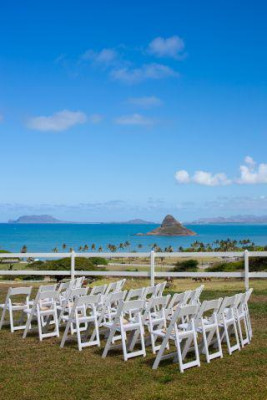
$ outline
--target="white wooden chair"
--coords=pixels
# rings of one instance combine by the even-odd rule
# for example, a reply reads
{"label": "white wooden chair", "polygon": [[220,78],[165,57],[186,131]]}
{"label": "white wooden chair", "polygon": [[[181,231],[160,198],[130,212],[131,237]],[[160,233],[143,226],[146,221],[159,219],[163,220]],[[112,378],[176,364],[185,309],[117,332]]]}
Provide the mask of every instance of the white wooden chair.
{"label": "white wooden chair", "polygon": [[[223,300],[222,297],[218,299],[209,301],[205,300],[201,305],[195,319],[195,325],[197,332],[202,334],[203,341],[201,345],[201,353],[205,354],[207,363],[210,363],[211,360],[218,357],[222,358],[223,356],[217,316],[217,313]],[[216,350],[211,353],[210,347],[215,344]]]}
{"label": "white wooden chair", "polygon": [[145,289],[144,294],[146,301],[147,301],[151,298],[156,296],[157,287],[155,286],[149,286],[144,288]]}
{"label": "white wooden chair", "polygon": [[248,329],[249,336],[250,340],[251,341],[253,334],[252,329],[251,320],[250,316],[248,303],[250,298],[253,291],[253,288],[250,288],[250,289],[246,291],[246,297],[243,305],[246,318]]}
{"label": "white wooden chair", "polygon": [[[17,330],[25,329],[26,326],[24,309],[29,308],[29,301],[32,289],[32,287],[19,287],[15,288],[9,288],[4,304],[0,304],[0,308],[3,309],[1,318],[0,323],[0,330],[4,324],[7,311],[9,313],[10,327],[12,333]],[[17,325],[15,324],[13,312],[20,312],[20,318]],[[22,300],[16,301],[17,296],[24,297]]]}
{"label": "white wooden chair", "polygon": [[166,321],[166,308],[170,298],[170,295],[166,296],[159,297],[151,298],[147,305],[142,319],[145,326],[147,326],[150,336],[153,355],[160,349],[161,344],[156,345],[156,342],[159,337],[156,332],[154,335],[154,331],[166,329],[167,326]]}
{"label": "white wooden chair", "polygon": [[[45,338],[52,337],[56,336],[59,337],[59,329],[57,313],[57,303],[59,296],[58,291],[50,291],[46,292],[40,292],[37,296],[31,308],[23,310],[27,315],[28,313],[28,317],[25,329],[23,335],[25,339],[28,333],[31,328],[31,324],[35,317],[37,320],[39,336],[39,340],[41,341]],[[48,329],[52,325],[54,325],[54,330],[49,332]]]}
{"label": "white wooden chair", "polygon": [[[142,356],[146,357],[146,353],[144,339],[144,329],[141,314],[143,310],[145,305],[145,301],[141,300],[135,300],[127,302],[124,302],[121,300],[118,306],[117,312],[113,319],[109,322],[104,323],[104,326],[109,329],[109,333],[102,357],[105,358],[111,349],[123,348],[123,353],[124,361],[126,361],[130,358],[142,355]],[[129,349],[131,345],[131,341],[136,332],[138,332],[140,336],[141,344],[141,350],[134,351]],[[122,343],[118,345],[112,345],[114,342],[114,337],[116,337],[116,333],[120,334]],[[127,345],[128,341],[127,337],[127,333],[131,333],[128,347]],[[131,318],[126,319],[129,317],[129,313],[131,314]]]}
{"label": "white wooden chair", "polygon": [[[245,345],[250,343],[249,324],[247,316],[246,308],[247,300],[246,302],[247,296],[247,292],[243,293],[240,293],[237,298],[237,301],[235,307],[235,313],[240,342],[242,349]],[[243,330],[242,328],[243,325]]]}
{"label": "white wooden chair", "polygon": [[[198,306],[194,305],[187,305],[176,308],[167,330],[161,329],[152,333],[157,335],[163,339],[161,346],[158,352],[152,368],[157,369],[160,362],[162,360],[170,358],[174,358],[175,361],[178,360],[180,372],[184,372],[185,369],[200,365],[199,353],[197,341],[197,335],[195,327],[194,319],[196,316],[198,310]],[[176,352],[164,355],[165,350],[168,346],[169,341],[174,341],[176,348]],[[193,349],[195,355],[195,359],[187,362],[184,361],[187,353]],[[179,328],[179,325],[182,324],[185,319],[189,321],[184,328]],[[185,341],[183,350],[182,348],[182,344]]]}
{"label": "white wooden chair", "polygon": [[[240,349],[240,345],[237,331],[235,311],[235,307],[238,299],[238,294],[233,296],[224,298],[218,311],[217,315],[220,331],[221,343],[225,339],[227,344],[228,352],[231,355],[235,351]],[[231,337],[232,333],[234,337],[234,344],[231,344]]]}
{"label": "white wooden chair", "polygon": [[74,279],[73,288],[74,289],[78,289],[82,288],[83,283],[85,279],[85,276],[81,276],[83,277],[78,277]]}
{"label": "white wooden chair", "polygon": [[86,296],[88,292],[88,288],[75,288],[77,289],[72,288],[65,292],[65,296],[63,300],[61,300],[61,304],[56,307],[59,311],[59,325],[61,322],[62,319],[63,321],[63,316],[70,315],[73,305],[76,299],[82,296]]}
{"label": "white wooden chair", "polygon": [[[68,336],[69,330],[73,335],[74,331],[77,335],[78,347],[80,351],[85,347],[96,345],[100,347],[100,341],[99,332],[96,309],[98,304],[100,300],[100,294],[96,295],[88,295],[76,298],[72,307],[69,315],[63,316],[63,319],[66,323],[66,327],[62,339],[60,347],[63,348],[66,340]],[[88,339],[90,327],[93,327],[93,331],[90,335],[89,341]],[[85,340],[82,340],[81,332],[85,332],[84,337]],[[74,324],[75,326],[75,330],[71,329]]]}

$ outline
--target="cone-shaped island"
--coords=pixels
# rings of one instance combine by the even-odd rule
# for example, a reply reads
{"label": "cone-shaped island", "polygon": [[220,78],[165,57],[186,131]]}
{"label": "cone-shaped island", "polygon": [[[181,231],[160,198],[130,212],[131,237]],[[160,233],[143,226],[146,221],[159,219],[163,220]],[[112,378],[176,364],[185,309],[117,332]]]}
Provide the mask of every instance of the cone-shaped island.
{"label": "cone-shaped island", "polygon": [[158,236],[192,236],[196,235],[196,233],[189,229],[185,227],[171,215],[167,215],[164,219],[160,227],[157,228],[145,234],[145,235]]}

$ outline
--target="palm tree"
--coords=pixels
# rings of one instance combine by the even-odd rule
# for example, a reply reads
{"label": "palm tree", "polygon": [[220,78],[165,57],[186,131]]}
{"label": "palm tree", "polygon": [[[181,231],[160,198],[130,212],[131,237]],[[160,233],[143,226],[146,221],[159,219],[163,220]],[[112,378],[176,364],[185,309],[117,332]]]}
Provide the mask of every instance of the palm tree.
{"label": "palm tree", "polygon": [[83,246],[79,246],[78,250],[81,251],[83,250]]}
{"label": "palm tree", "polygon": [[69,252],[72,252],[73,250],[72,246],[71,248],[70,246]]}
{"label": "palm tree", "polygon": [[124,244],[122,243],[119,244],[119,249],[123,249],[124,248]]}
{"label": "palm tree", "polygon": [[98,249],[99,252],[102,252],[103,250],[102,246],[101,245]]}
{"label": "palm tree", "polygon": [[89,247],[86,243],[83,248],[84,251],[88,251],[89,249]]}
{"label": "palm tree", "polygon": [[62,249],[64,250],[68,247],[67,246],[64,242],[62,245]]}
{"label": "palm tree", "polygon": [[92,251],[96,249],[96,245],[94,243],[91,245],[91,249]]}
{"label": "palm tree", "polygon": [[27,253],[27,246],[25,245],[23,245],[20,252],[23,253]]}
{"label": "palm tree", "polygon": [[144,246],[142,244],[138,244],[137,248],[138,247],[140,249]]}
{"label": "palm tree", "polygon": [[51,250],[55,253],[59,252],[58,251],[58,248],[56,247]]}

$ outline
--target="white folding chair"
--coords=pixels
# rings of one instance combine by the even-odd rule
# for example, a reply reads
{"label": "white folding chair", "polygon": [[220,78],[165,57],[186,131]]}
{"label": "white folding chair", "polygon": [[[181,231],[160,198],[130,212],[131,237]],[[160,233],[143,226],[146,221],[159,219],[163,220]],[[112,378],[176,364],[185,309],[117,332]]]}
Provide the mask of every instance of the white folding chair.
{"label": "white folding chair", "polygon": [[[27,321],[23,336],[25,339],[28,333],[31,328],[31,324],[34,318],[37,318],[38,329],[39,335],[39,340],[41,341],[45,338],[52,337],[56,336],[59,337],[59,329],[57,313],[57,303],[59,296],[58,291],[50,291],[46,292],[40,292],[37,296],[33,304],[32,308],[26,309],[23,311],[29,315]],[[54,330],[49,332],[48,330],[51,325],[54,325]]]}
{"label": "white folding chair", "polygon": [[170,295],[166,296],[159,297],[151,298],[147,305],[142,319],[145,326],[147,326],[150,336],[153,354],[156,354],[156,351],[160,349],[161,344],[156,345],[156,342],[159,337],[156,332],[154,335],[154,331],[166,329],[166,307],[170,299]]}
{"label": "white folding chair", "polygon": [[[135,300],[127,302],[123,302],[121,299],[116,314],[111,322],[107,322],[103,325],[109,330],[109,335],[103,352],[102,357],[105,358],[110,350],[117,348],[122,347],[123,353],[124,361],[126,361],[130,358],[142,355],[142,356],[146,357],[146,353],[144,339],[144,327],[143,327],[141,314],[143,310],[145,305],[145,301],[141,300]],[[132,338],[137,331],[140,335],[141,345],[141,350],[134,351],[129,349],[131,342]],[[121,337],[122,343],[118,345],[112,345],[117,332],[119,332]],[[131,333],[128,348],[127,345],[128,340],[127,337],[127,333]],[[131,317],[127,319],[130,312]]]}
{"label": "white folding chair", "polygon": [[108,294],[117,292],[117,282],[111,282],[107,287],[105,292],[105,296],[109,295]]}
{"label": "white folding chair", "polygon": [[[59,307],[58,305],[57,308],[59,311],[59,317],[58,321],[60,326],[61,322],[62,321],[66,321],[66,316],[68,317],[71,313],[71,311],[76,300],[78,298],[82,296],[86,296],[88,291],[88,288],[78,288],[74,289],[69,289],[66,293],[65,299],[64,300]],[[75,333],[75,328],[73,322],[71,325],[71,334]]]}
{"label": "white folding chair", "polygon": [[[249,327],[248,320],[246,310],[246,304],[247,292],[243,293],[241,293],[237,296],[237,300],[235,306],[235,313],[240,342],[242,349],[245,345],[250,343]],[[243,325],[243,330],[242,328]]]}
{"label": "white folding chair", "polygon": [[[0,330],[4,324],[6,313],[9,312],[10,328],[12,333],[17,330],[25,329],[26,326],[24,309],[29,308],[29,299],[32,291],[32,287],[19,287],[15,288],[9,288],[8,291],[5,302],[4,304],[0,304],[0,308],[3,308],[0,324]],[[20,312],[20,318],[17,325],[15,324],[13,312]],[[17,296],[23,296],[24,298],[19,301],[15,301]]]}
{"label": "white folding chair", "polygon": [[[219,299],[209,301],[205,300],[201,305],[195,319],[195,325],[197,332],[202,334],[203,340],[201,346],[201,351],[204,355],[205,353],[207,364],[213,359],[218,357],[222,358],[223,356],[219,331],[219,327],[218,323],[217,314],[223,299],[219,297]],[[218,350],[211,352],[210,349],[211,345],[215,345]]]}
{"label": "white folding chair", "polygon": [[[63,348],[69,332],[70,330],[73,335],[72,326],[73,324],[76,328],[75,331],[77,334],[78,347],[80,351],[85,347],[96,345],[100,347],[100,341],[98,324],[97,317],[96,307],[100,300],[100,294],[96,295],[88,295],[76,298],[69,315],[63,316],[63,320],[67,322],[65,330],[62,339],[60,347]],[[93,330],[88,341],[89,331],[91,327],[93,327]],[[82,338],[81,333],[85,331],[84,338]]]}
{"label": "white folding chair", "polygon": [[246,297],[243,305],[246,318],[248,329],[249,337],[251,342],[251,340],[253,335],[251,321],[248,304],[250,298],[253,291],[253,288],[250,288],[250,289],[246,291]]}
{"label": "white folding chair", "polygon": [[[222,302],[217,314],[218,321],[221,332],[220,336],[221,338],[221,343],[225,339],[227,344],[228,352],[231,355],[233,351],[240,350],[240,345],[237,330],[235,314],[235,306],[237,302],[238,296],[239,295],[235,295],[230,297],[225,297]],[[231,336],[233,332],[235,343],[231,345]]]}
{"label": "white folding chair", "polygon": [[151,298],[156,296],[157,287],[155,286],[147,286],[149,287],[145,287],[144,296],[147,302],[150,298]]}
{"label": "white folding chair", "polygon": [[[200,365],[199,353],[197,341],[197,335],[195,327],[194,319],[196,316],[198,310],[198,306],[194,305],[187,305],[176,308],[167,330],[161,329],[152,333],[159,336],[163,339],[160,349],[158,352],[152,368],[157,370],[160,361],[169,358],[174,358],[175,361],[178,360],[180,372],[184,372],[185,369]],[[176,352],[164,355],[165,350],[168,346],[169,341],[174,341],[176,348]],[[187,362],[184,361],[187,354],[190,351],[193,350],[195,354],[195,359]],[[182,328],[179,327],[185,319],[189,322]],[[185,341],[183,350],[182,348],[182,344]]]}

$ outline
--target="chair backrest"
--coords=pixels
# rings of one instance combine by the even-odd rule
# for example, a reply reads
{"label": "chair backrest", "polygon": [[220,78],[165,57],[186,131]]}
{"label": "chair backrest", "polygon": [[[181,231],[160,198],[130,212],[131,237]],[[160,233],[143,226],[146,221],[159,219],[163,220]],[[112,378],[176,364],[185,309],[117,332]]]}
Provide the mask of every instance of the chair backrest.
{"label": "chair backrest", "polygon": [[99,294],[97,295],[87,295],[79,297],[76,298],[75,303],[75,307],[78,307],[83,306],[87,307],[91,305],[95,305],[96,306],[100,301],[100,299],[101,295]]}
{"label": "chair backrest", "polygon": [[105,292],[107,288],[107,285],[105,284],[103,285],[101,285],[92,287],[91,292],[90,290],[90,295],[98,295],[96,294],[104,295]]}
{"label": "chair backrest", "polygon": [[216,316],[221,305],[223,300],[223,298],[217,298],[219,299],[209,300],[205,300],[201,305],[195,319],[196,323],[196,327],[200,326],[204,318],[208,319],[209,318],[211,322],[215,322],[216,318]]}
{"label": "chair backrest", "polygon": [[145,287],[144,295],[147,300],[152,297],[155,297],[157,288],[156,286],[147,286],[149,287]]}
{"label": "chair backrest", "polygon": [[57,290],[56,289],[57,284],[53,284],[51,285],[40,285],[38,291],[40,293],[45,292]]}
{"label": "chair backrest", "polygon": [[186,305],[188,299],[190,295],[191,291],[187,291],[180,293],[176,293],[171,297],[166,309],[166,317],[170,317],[177,308],[178,307],[184,305]]}
{"label": "chair backrest", "polygon": [[167,330],[166,335],[170,335],[173,331],[174,327],[176,330],[177,328],[180,323],[184,324],[184,321],[187,321],[183,328],[185,330],[190,330],[194,329],[195,323],[194,323],[198,310],[199,306],[197,305],[187,305],[183,306],[179,306],[175,311],[171,319]]}
{"label": "chair backrest", "polygon": [[[38,305],[44,301],[46,303],[52,303],[58,300],[59,296],[59,293],[55,290],[49,290],[51,291],[40,292],[38,295],[36,301]],[[46,301],[49,300],[49,302]]]}
{"label": "chair backrest", "polygon": [[73,288],[76,289],[82,288],[83,283],[85,279],[85,278],[83,275],[82,277],[78,277],[74,279]]}
{"label": "chair backrest", "polygon": [[199,305],[200,303],[200,296],[204,288],[204,285],[200,285],[199,287],[194,290],[192,290],[188,299],[188,300],[187,304],[192,305]]}
{"label": "chair backrest", "polygon": [[123,313],[129,313],[129,311],[133,312],[136,310],[139,312],[143,310],[145,305],[145,301],[143,300],[132,300],[130,301],[125,301],[123,304],[123,310],[122,308]]}
{"label": "chair backrest", "polygon": [[73,301],[78,298],[82,296],[86,296],[88,291],[88,288],[78,288],[74,289],[71,289],[68,295],[68,300]]}
{"label": "chair backrest", "polygon": [[166,295],[168,296],[163,296],[159,297],[151,298],[146,305],[145,310],[143,316],[143,320],[146,321],[152,313],[156,316],[165,317],[165,311],[170,298],[170,295]]}
{"label": "chair backrest", "polygon": [[226,317],[229,318],[233,318],[234,316],[234,308],[237,302],[239,296],[237,293],[236,295],[228,297],[224,297],[217,314],[219,322],[220,321],[221,321],[225,315],[225,311],[226,313]]}
{"label": "chair backrest", "polygon": [[105,296],[111,293],[116,292],[117,286],[117,282],[111,282],[107,287],[107,288],[105,292]]}
{"label": "chair backrest", "polygon": [[138,300],[142,300],[144,297],[145,288],[139,288],[137,289],[131,289],[129,290],[125,299],[125,301]]}
{"label": "chair backrest", "polygon": [[72,280],[65,282],[61,282],[57,290],[58,290],[59,294],[60,293],[67,291],[67,290],[72,288],[74,283],[74,280]]}
{"label": "chair backrest", "polygon": [[245,292],[246,294],[246,299],[245,300],[247,304],[249,300],[253,291],[253,288],[251,288]]}
{"label": "chair backrest", "polygon": [[123,279],[116,282],[116,289],[115,289],[117,292],[122,291],[123,288],[126,282],[126,279]]}
{"label": "chair backrest", "polygon": [[9,288],[9,296],[22,295],[30,296],[32,289],[32,287],[17,287],[15,288]]}
{"label": "chair backrest", "polygon": [[156,285],[155,296],[156,297],[161,297],[163,294],[165,287],[167,283],[167,281],[165,281]]}

